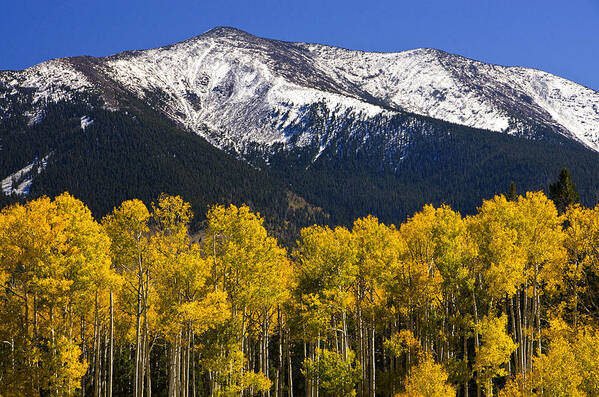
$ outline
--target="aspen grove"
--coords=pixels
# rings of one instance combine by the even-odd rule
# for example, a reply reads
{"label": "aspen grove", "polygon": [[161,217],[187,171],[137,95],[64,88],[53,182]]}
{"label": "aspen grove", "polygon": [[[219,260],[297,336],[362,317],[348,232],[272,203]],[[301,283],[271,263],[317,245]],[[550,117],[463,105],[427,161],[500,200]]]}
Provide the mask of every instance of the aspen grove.
{"label": "aspen grove", "polygon": [[52,199],[45,197],[3,208],[0,214],[0,396],[157,396],[180,397],[213,396],[495,396],[599,396],[599,207],[592,209],[575,204],[559,214],[553,202],[540,192],[507,198],[502,195],[484,201],[475,215],[463,216],[449,207],[427,205],[401,225],[385,225],[372,215],[356,220],[351,227],[312,226],[302,229],[298,244],[288,249],[267,233],[260,215],[245,207],[215,205],[208,210],[202,233],[190,235],[191,207],[178,196],[162,195],[149,207],[139,200],[127,200],[98,222],[84,204],[67,193]]}

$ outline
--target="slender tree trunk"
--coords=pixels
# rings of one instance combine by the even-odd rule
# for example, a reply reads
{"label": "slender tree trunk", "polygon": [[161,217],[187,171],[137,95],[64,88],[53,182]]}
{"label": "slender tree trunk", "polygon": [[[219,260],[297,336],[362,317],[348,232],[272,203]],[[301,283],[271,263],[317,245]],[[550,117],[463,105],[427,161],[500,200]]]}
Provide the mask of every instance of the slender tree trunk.
{"label": "slender tree trunk", "polygon": [[[464,335],[463,340],[464,361],[467,362],[468,360],[468,339],[466,335]],[[464,383],[464,397],[468,397],[469,393],[469,382],[467,379]]]}
{"label": "slender tree trunk", "polygon": [[348,359],[348,347],[347,326],[347,318],[346,311],[347,310],[343,309],[342,314],[342,322],[343,332],[342,349],[343,349],[342,353],[345,361],[349,360]]}
{"label": "slender tree trunk", "polygon": [[[305,378],[305,393],[306,397],[312,397],[311,384],[310,380],[306,375]],[[303,346],[304,356],[304,362],[308,357],[308,349],[307,344],[304,340]]]}
{"label": "slender tree trunk", "polygon": [[523,335],[523,324],[521,302],[521,294],[519,290],[516,295],[516,310],[518,318],[517,325],[518,329],[519,351],[520,356],[519,357],[520,362],[519,367],[521,373],[525,380],[526,373],[525,349]]}
{"label": "slender tree trunk", "polygon": [[146,390],[146,396],[151,397],[151,389],[152,385],[151,380],[151,369],[150,371],[151,366],[150,355],[151,349],[149,345],[149,336],[146,328],[145,346],[144,350],[146,351],[144,355],[145,359],[145,371],[144,369],[146,380],[145,384]]}
{"label": "slender tree trunk", "polygon": [[101,345],[98,306],[98,292],[96,291],[95,295],[94,336],[94,397],[100,397],[100,366],[101,354],[100,343]]}
{"label": "slender tree trunk", "polygon": [[113,292],[111,288],[110,293],[110,331],[109,329],[110,337],[109,364],[109,369],[108,392],[108,397],[112,397],[113,389],[113,378],[114,356],[114,313],[113,296]]}
{"label": "slender tree trunk", "polygon": [[531,358],[529,355],[530,351],[528,347],[528,329],[529,323],[528,318],[529,320],[528,299],[528,281],[526,280],[524,285],[523,296],[523,320],[524,324],[523,342],[525,362],[526,366],[525,367],[525,372],[528,372],[528,368]]}
{"label": "slender tree trunk", "polygon": [[275,397],[282,397],[283,373],[283,340],[284,338],[281,313],[279,307],[277,307],[278,329],[278,357],[276,378],[276,382]]}
{"label": "slender tree trunk", "polygon": [[143,390],[143,379],[145,374],[146,397],[151,397],[151,376],[150,365],[149,324],[148,318],[149,302],[150,274],[149,270],[146,270],[146,278],[143,307],[144,309],[143,353],[144,360],[142,363],[143,372],[142,373],[142,382],[140,390]]}
{"label": "slender tree trunk", "polygon": [[539,268],[538,264],[535,264],[535,284],[534,288],[535,294],[535,302],[536,310],[535,308],[536,316],[536,320],[537,338],[538,338],[537,345],[537,355],[540,356],[542,348],[541,341],[541,330],[540,319],[541,315],[540,300],[540,296],[538,282],[538,278]]}
{"label": "slender tree trunk", "polygon": [[374,318],[372,318],[373,323],[370,328],[371,336],[370,340],[370,344],[371,350],[370,349],[371,360],[370,364],[371,372],[370,384],[371,396],[374,397],[376,390],[376,372],[375,349],[375,335]]}
{"label": "slender tree trunk", "polygon": [[[87,361],[86,335],[85,328],[85,319],[82,315],[81,322],[81,350],[83,359]],[[81,379],[81,396],[83,397],[85,396],[86,384],[86,380],[87,378],[85,374]]]}
{"label": "slender tree trunk", "polygon": [[168,380],[169,378],[168,387],[168,397],[176,397],[176,391],[177,363],[176,359],[177,351],[176,345],[177,345],[178,336],[176,336],[172,342],[169,347],[168,358],[169,356],[169,363]]}
{"label": "slender tree trunk", "polygon": [[358,303],[358,323],[359,335],[360,357],[360,362],[362,363],[361,367],[362,373],[362,377],[360,382],[360,386],[361,394],[364,395],[366,391],[367,379],[367,365],[365,365],[366,361],[366,357],[364,345],[364,339],[363,324],[362,313],[360,305]]}
{"label": "slender tree trunk", "polygon": [[191,350],[192,372],[192,397],[196,397],[196,391],[197,387],[196,378],[196,364],[195,353],[193,347],[195,344],[195,335],[193,331],[191,331],[192,335],[191,336]]}
{"label": "slender tree trunk", "polygon": [[518,358],[520,353],[520,349],[517,330],[516,326],[516,322],[514,306],[514,297],[509,297],[509,305],[510,315],[512,322],[512,330],[514,342],[518,344],[518,346],[516,350],[514,363],[514,367],[512,371],[510,371],[510,375],[513,375],[514,373],[519,371],[518,364]]}
{"label": "slender tree trunk", "polygon": [[287,335],[286,342],[287,352],[288,374],[288,395],[289,397],[293,397],[293,378],[292,359],[291,355],[290,336],[290,331],[288,327],[287,329]]}
{"label": "slender tree trunk", "polygon": [[[479,320],[478,319],[478,311],[475,290],[476,287],[473,288],[472,294],[474,310],[475,318],[475,323],[478,327]],[[478,333],[478,329],[474,333],[475,338],[476,352],[478,353],[480,346]],[[477,378],[476,384],[477,388],[477,397],[481,397],[481,391],[480,382]],[[478,378],[479,374],[477,374]]]}
{"label": "slender tree trunk", "polygon": [[138,276],[137,302],[136,325],[136,341],[135,362],[134,385],[134,393],[136,397],[142,397],[142,389],[140,385],[142,357],[142,332],[141,325],[142,319],[143,281],[143,277],[141,273]]}

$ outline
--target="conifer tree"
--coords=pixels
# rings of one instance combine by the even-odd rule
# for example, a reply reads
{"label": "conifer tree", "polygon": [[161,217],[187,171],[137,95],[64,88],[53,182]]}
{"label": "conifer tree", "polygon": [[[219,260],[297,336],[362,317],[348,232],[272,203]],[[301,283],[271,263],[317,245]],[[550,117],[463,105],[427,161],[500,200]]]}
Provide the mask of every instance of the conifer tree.
{"label": "conifer tree", "polygon": [[576,189],[576,185],[572,182],[570,173],[567,168],[563,168],[560,173],[557,181],[549,185],[549,198],[554,202],[559,213],[560,214],[564,213],[567,207],[570,205],[580,202],[580,197]]}
{"label": "conifer tree", "polygon": [[508,193],[507,192],[506,199],[509,201],[516,201],[518,197],[515,184],[513,181],[511,181]]}

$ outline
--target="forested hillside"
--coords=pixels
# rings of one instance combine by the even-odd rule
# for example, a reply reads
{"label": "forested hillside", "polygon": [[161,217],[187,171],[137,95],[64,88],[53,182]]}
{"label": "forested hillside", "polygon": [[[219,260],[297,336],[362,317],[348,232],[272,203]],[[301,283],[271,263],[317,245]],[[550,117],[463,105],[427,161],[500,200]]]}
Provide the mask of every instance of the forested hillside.
{"label": "forested hillside", "polygon": [[[266,164],[259,156],[248,156],[249,162],[217,149],[203,138],[182,128],[131,96],[122,94],[119,98],[128,110],[108,110],[100,98],[89,96],[48,104],[41,121],[30,125],[17,106],[10,111],[15,116],[0,118],[0,177],[6,178],[33,163],[34,170],[10,182],[14,187],[29,179],[30,185],[27,195],[0,196],[0,204],[39,197],[43,195],[56,196],[67,190],[84,201],[98,220],[126,199],[138,198],[148,205],[162,192],[180,195],[191,204],[196,216],[192,225],[194,232],[201,229],[208,206],[216,203],[240,205],[244,203],[265,216],[267,229],[288,246],[293,245],[302,227],[312,224],[349,225],[357,218],[374,213],[382,222],[399,224],[427,203],[450,205],[464,214],[473,214],[481,200],[503,192],[513,179],[521,190],[546,190],[550,181],[562,167],[570,168],[585,205],[595,206],[599,184],[598,154],[575,142],[539,129],[537,138],[512,136],[466,127],[407,113],[361,126],[358,135],[351,119],[336,120],[330,110],[320,103],[301,127],[323,137],[334,128],[335,134],[314,162],[319,149],[318,141],[301,149],[274,151]],[[389,147],[385,132],[404,131],[406,143]],[[82,129],[81,117],[94,122]]]}
{"label": "forested hillside", "polygon": [[[83,200],[98,220],[126,199],[138,198],[149,204],[162,192],[180,195],[191,203],[198,216],[193,227],[195,231],[200,230],[208,206],[217,203],[246,203],[267,216],[267,228],[289,243],[296,240],[300,227],[326,221],[328,215],[322,210],[311,206],[291,191],[285,183],[270,175],[268,170],[260,170],[215,148],[199,136],[182,130],[144,105],[129,97],[123,97],[134,110],[124,112],[95,109],[97,98],[87,97],[78,100],[48,105],[42,122],[30,126],[22,117],[0,119],[0,141],[2,152],[0,159],[0,175],[10,175],[35,160],[47,157],[47,164],[13,182],[16,186],[22,179],[31,178],[31,185],[28,195],[5,197],[0,190],[0,205],[43,195],[56,196],[67,190]],[[82,130],[80,118],[83,114],[94,122]]]}
{"label": "forested hillside", "polygon": [[[598,395],[599,309],[596,297],[599,292],[599,210],[573,204],[562,212],[541,192],[517,196],[512,189],[508,199],[503,194],[482,202],[476,213],[466,217],[446,206],[425,206],[398,226],[384,224],[372,215],[356,219],[350,227],[311,226],[302,229],[296,249],[288,250],[266,231],[263,218],[245,206],[213,205],[206,214],[205,232],[199,241],[190,239],[191,205],[178,196],[161,195],[150,207],[136,199],[125,201],[97,222],[85,204],[67,193],[52,199],[44,197],[3,208],[0,215],[0,395],[189,396],[469,396]],[[566,171],[552,189],[553,199],[573,197]]]}

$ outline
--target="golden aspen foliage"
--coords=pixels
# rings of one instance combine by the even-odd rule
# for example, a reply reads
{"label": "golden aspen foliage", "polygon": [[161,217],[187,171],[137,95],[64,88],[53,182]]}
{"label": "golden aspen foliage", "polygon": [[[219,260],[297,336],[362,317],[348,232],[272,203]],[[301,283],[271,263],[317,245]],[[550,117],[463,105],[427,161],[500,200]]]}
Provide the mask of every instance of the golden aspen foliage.
{"label": "golden aspen foliage", "polygon": [[486,291],[495,299],[502,299],[506,294],[509,298],[514,295],[518,286],[524,282],[525,276],[524,270],[527,258],[519,231],[519,221],[518,203],[508,200],[502,195],[484,201],[477,214],[469,219],[469,227],[474,240],[478,246],[477,264],[482,274]]}
{"label": "golden aspen foliage", "polygon": [[229,207],[219,206],[212,207],[207,213],[208,223],[207,234],[204,245],[204,251],[207,257],[213,262],[213,282],[217,289],[222,289],[229,294],[234,310],[243,310],[244,307],[250,310],[261,310],[265,305],[269,306],[282,301],[288,297],[288,291],[286,287],[290,281],[290,266],[285,249],[281,248],[273,237],[268,236],[263,224],[263,219],[257,214],[252,213],[247,206],[237,207],[231,204]]}
{"label": "golden aspen foliage", "polygon": [[66,396],[75,395],[80,386],[80,381],[87,370],[87,362],[80,359],[81,353],[81,348],[63,336],[56,341],[55,351],[44,365],[44,373],[45,387],[49,390],[57,390],[59,396]]}
{"label": "golden aspen foliage", "polygon": [[11,353],[9,359],[11,376],[0,385],[0,394],[8,391],[29,395],[45,391],[60,395],[75,395],[88,365],[80,356],[84,340],[80,340],[79,323],[91,322],[99,316],[89,309],[89,305],[111,285],[113,276],[110,271],[109,239],[82,202],[66,193],[52,200],[43,197],[22,205],[7,207],[0,214],[0,262],[7,302],[2,306],[4,327],[0,327],[0,332],[11,332],[0,337],[11,342]]}
{"label": "golden aspen foliage", "polygon": [[272,383],[267,376],[260,372],[245,371],[244,368],[247,364],[242,352],[234,350],[227,354],[218,358],[218,362],[210,366],[216,369],[215,373],[217,378],[215,382],[219,385],[216,389],[214,395],[217,396],[228,397],[237,396],[241,393],[248,390],[252,390],[256,393],[265,392],[271,388]]}
{"label": "golden aspen foliage", "polygon": [[[436,209],[430,205],[425,205],[421,212],[417,213],[399,228],[399,236],[401,243],[401,251],[394,282],[397,289],[405,291],[403,297],[397,293],[398,300],[403,306],[399,312],[405,312],[409,309],[422,309],[428,307],[439,307],[443,301],[442,286],[443,280],[440,269],[447,271],[456,264],[455,260],[460,254],[454,250],[461,237],[457,235],[449,236],[453,231],[443,228],[439,220],[447,216],[452,217],[458,223],[448,222],[454,227],[460,228],[459,215],[454,213],[447,207]],[[447,251],[442,251],[441,246],[449,247]],[[451,241],[453,236],[457,240]]]}
{"label": "golden aspen foliage", "polygon": [[506,331],[507,322],[508,318],[505,314],[499,317],[484,317],[477,326],[475,331],[481,335],[482,343],[476,354],[476,358],[474,368],[477,372],[478,381],[485,390],[487,396],[493,395],[493,386],[492,381],[494,378],[507,375],[505,365],[510,359],[510,357],[517,347]]}
{"label": "golden aspen foliage", "polygon": [[337,352],[324,349],[316,349],[315,355],[315,359],[305,359],[303,362],[302,374],[309,379],[311,379],[314,384],[318,383],[320,392],[323,397],[351,397],[356,396],[355,386],[360,380],[362,375],[361,370],[360,363],[356,361],[354,351],[349,351],[346,358],[341,354]]}
{"label": "golden aspen foliage", "polygon": [[155,230],[150,240],[149,255],[153,274],[159,325],[161,329],[170,339],[188,325],[198,334],[230,318],[230,306],[224,291],[215,291],[209,281],[211,274],[211,261],[202,257],[202,252],[199,246],[191,244],[188,232],[188,225],[192,218],[191,206],[178,196],[161,195],[157,203],[152,205],[152,220]]}
{"label": "golden aspen foliage", "polygon": [[390,352],[392,356],[397,357],[401,357],[404,353],[418,354],[421,347],[420,342],[416,339],[411,331],[407,330],[402,330],[395,333],[389,338],[385,340],[383,344],[384,348]]}
{"label": "golden aspen foliage", "polygon": [[126,200],[97,224],[87,206],[67,193],[52,199],[43,197],[0,210],[0,396],[134,395],[141,397],[152,394],[229,396],[270,395],[343,396],[368,395],[437,396],[491,395],[514,396],[599,396],[599,206],[592,209],[573,204],[559,217],[554,204],[540,191],[508,200],[501,195],[484,201],[476,214],[464,217],[446,205],[427,205],[399,226],[382,224],[374,215],[358,219],[350,227],[310,226],[301,230],[297,246],[291,254],[266,231],[262,217],[245,206],[213,206],[208,211],[204,229],[191,236],[192,207],[180,197],[162,194],[149,208],[139,200]]}
{"label": "golden aspen foliage", "polygon": [[353,310],[355,296],[354,291],[357,272],[357,253],[351,232],[345,228],[339,227],[332,229],[327,227],[313,226],[301,230],[301,238],[297,255],[297,261],[294,269],[298,287],[296,290],[297,302],[295,306],[301,319],[302,329],[315,339],[319,334],[326,335],[330,328],[331,320],[338,325],[333,332],[343,328],[343,316]]}
{"label": "golden aspen foliage", "polygon": [[[216,290],[226,293],[231,306],[231,321],[227,323],[228,331],[219,327],[220,332],[230,333],[232,338],[223,342],[222,349],[226,354],[214,355],[207,368],[216,373],[218,387],[224,387],[222,375],[229,379],[236,379],[236,384],[244,386],[246,379],[261,380],[259,373],[269,373],[268,364],[265,359],[268,354],[268,340],[275,324],[274,319],[280,306],[288,301],[292,283],[291,266],[286,250],[279,246],[276,239],[269,236],[263,225],[263,219],[245,206],[212,206],[207,213],[207,230],[203,245],[204,258],[211,263],[211,274],[210,281]],[[260,347],[260,358],[258,367],[252,371],[247,368],[244,347],[257,340]],[[224,368],[222,363],[227,363],[239,372],[234,374]],[[267,386],[265,382],[257,382],[263,386]],[[216,339],[222,339],[217,334]]]}
{"label": "golden aspen foliage", "polygon": [[396,397],[455,397],[456,393],[455,389],[448,383],[448,375],[441,364],[436,363],[429,353],[424,353],[419,359],[418,364],[412,367],[409,374],[405,380],[405,392],[397,395]]}
{"label": "golden aspen foliage", "polygon": [[143,251],[147,245],[147,240],[149,236],[149,230],[148,221],[150,217],[149,210],[142,201],[135,199],[123,202],[120,207],[114,209],[112,213],[106,216],[102,221],[103,225],[111,239],[111,252],[115,268],[120,272],[125,271],[133,271],[137,269],[140,259],[143,255]]}
{"label": "golden aspen foliage", "polygon": [[568,255],[567,268],[564,273],[565,284],[560,297],[563,301],[560,310],[564,316],[570,317],[575,326],[581,323],[597,323],[597,320],[588,315],[586,308],[594,305],[593,289],[597,286],[596,281],[599,274],[599,205],[592,210],[576,204],[568,207],[564,215],[565,233],[566,237],[563,243]]}
{"label": "golden aspen foliage", "polygon": [[589,326],[585,326],[577,330],[576,339],[570,348],[573,350],[578,367],[579,366],[582,379],[580,390],[586,393],[590,396],[599,396],[599,331]]}
{"label": "golden aspen foliage", "polygon": [[126,201],[102,219],[102,224],[111,241],[111,248],[112,266],[115,272],[123,278],[122,287],[118,292],[117,303],[121,309],[120,314],[116,320],[119,325],[117,329],[124,333],[131,340],[136,339],[136,333],[141,327],[141,323],[136,324],[136,319],[142,317],[142,297],[147,291],[148,301],[150,292],[146,283],[145,273],[150,269],[149,247],[150,241],[150,229],[148,225],[151,213],[142,201],[135,199]]}
{"label": "golden aspen foliage", "polygon": [[576,357],[570,345],[564,337],[559,336],[550,341],[548,354],[542,354],[534,359],[534,370],[531,376],[531,385],[536,394],[559,397],[564,397],[569,396],[574,397],[587,395],[581,389],[583,379],[580,372]]}
{"label": "golden aspen foliage", "polygon": [[460,287],[469,276],[467,268],[471,263],[478,253],[478,248],[469,233],[467,223],[458,212],[454,211],[447,205],[443,205],[435,210],[435,220],[432,228],[435,256],[435,264],[441,275],[446,290],[454,290]]}
{"label": "golden aspen foliage", "polygon": [[[358,219],[354,223],[351,231],[356,257],[356,263],[357,269],[355,279],[352,288],[357,319],[361,328],[370,328],[371,336],[378,323],[377,318],[381,319],[393,314],[387,310],[386,304],[390,297],[388,282],[394,275],[397,268],[398,256],[398,247],[401,243],[397,237],[397,232],[393,226],[390,227],[378,221],[377,217],[370,216]],[[373,360],[371,350],[368,359],[372,364]],[[367,357],[360,357],[361,360],[367,360]],[[367,331],[363,330],[363,336]]]}
{"label": "golden aspen foliage", "polygon": [[297,275],[299,282],[306,291],[317,291],[328,299],[338,309],[348,308],[352,303],[352,296],[351,291],[355,282],[357,271],[357,252],[350,232],[346,228],[338,227],[333,230],[327,227],[313,226],[301,230],[301,239],[298,258]]}
{"label": "golden aspen foliage", "polygon": [[516,377],[508,379],[505,384],[503,388],[499,391],[498,396],[501,397],[526,397],[534,395],[530,389],[528,385],[524,380],[522,374],[518,374]]}
{"label": "golden aspen foliage", "polygon": [[561,282],[566,268],[566,253],[563,247],[565,236],[561,226],[562,221],[553,202],[541,192],[528,192],[525,197],[519,197],[518,201],[520,237],[524,247],[529,270],[528,275],[534,285],[544,281],[547,290],[553,291]]}

